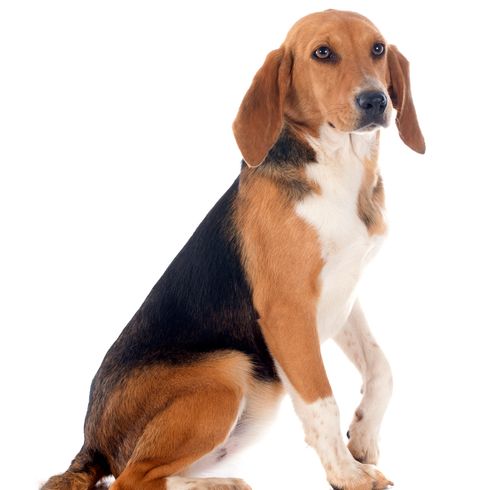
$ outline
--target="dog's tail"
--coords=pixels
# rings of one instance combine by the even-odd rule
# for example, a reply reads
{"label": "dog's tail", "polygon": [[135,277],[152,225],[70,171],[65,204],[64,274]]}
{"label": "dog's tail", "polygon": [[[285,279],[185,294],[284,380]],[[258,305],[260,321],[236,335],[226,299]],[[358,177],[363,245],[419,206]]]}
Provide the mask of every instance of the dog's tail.
{"label": "dog's tail", "polygon": [[[74,459],[66,472],[62,474],[53,476],[42,486],[40,490],[90,490],[94,489],[98,481],[105,476],[110,474],[106,460],[99,452],[87,449],[83,447]],[[97,486],[97,490],[105,488]]]}

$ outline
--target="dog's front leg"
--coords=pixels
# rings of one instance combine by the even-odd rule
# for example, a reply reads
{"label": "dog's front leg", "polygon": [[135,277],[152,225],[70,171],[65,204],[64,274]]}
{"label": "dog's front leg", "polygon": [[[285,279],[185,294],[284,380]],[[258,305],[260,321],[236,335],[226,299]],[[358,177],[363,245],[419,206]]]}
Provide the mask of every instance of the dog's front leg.
{"label": "dog's front leg", "polygon": [[297,413],[303,423],[306,441],[316,450],[326,471],[329,482],[336,488],[347,490],[369,490],[386,488],[390,483],[375,467],[359,463],[354,459],[345,445],[341,435],[339,420],[339,413],[322,360],[319,341],[316,329],[314,312],[302,309],[294,300],[276,303],[260,321],[266,341],[275,360],[282,380],[293,401]]}
{"label": "dog's front leg", "polygon": [[241,176],[240,196],[236,204],[236,226],[240,233],[244,269],[251,286],[254,306],[259,316],[259,322],[263,336],[285,386],[292,398],[296,411],[303,423],[307,442],[316,450],[327,473],[327,478],[332,485],[343,490],[376,490],[386,488],[390,483],[374,466],[362,464],[354,459],[343,441],[340,428],[338,408],[323,364],[317,328],[317,311],[319,292],[319,275],[325,263],[318,244],[318,237],[315,231],[297,215],[275,183],[266,177],[252,173]]}
{"label": "dog's front leg", "polygon": [[378,436],[383,416],[388,405],[392,391],[392,376],[389,364],[384,354],[372,335],[359,303],[356,302],[345,326],[334,339],[361,373],[363,381],[363,398],[355,413],[349,429],[349,449],[355,458],[362,462],[376,464],[378,460]]}

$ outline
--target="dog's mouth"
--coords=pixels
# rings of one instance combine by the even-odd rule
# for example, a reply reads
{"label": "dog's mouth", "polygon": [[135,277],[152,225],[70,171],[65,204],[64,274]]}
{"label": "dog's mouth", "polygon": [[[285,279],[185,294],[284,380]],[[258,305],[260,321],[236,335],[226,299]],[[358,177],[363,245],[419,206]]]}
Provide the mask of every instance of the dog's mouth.
{"label": "dog's mouth", "polygon": [[372,122],[366,125],[359,127],[354,131],[358,132],[368,132],[373,131],[383,126],[382,124]]}
{"label": "dog's mouth", "polygon": [[389,124],[389,119],[385,115],[381,115],[374,118],[363,118],[357,121],[357,122],[352,129],[345,127],[339,126],[328,120],[327,123],[330,128],[344,132],[352,132],[361,133],[374,131],[383,127],[386,128]]}
{"label": "dog's mouth", "polygon": [[382,127],[386,127],[389,125],[389,121],[388,117],[384,114],[373,118],[363,118],[359,121],[355,132],[368,132],[376,130]]}
{"label": "dog's mouth", "polygon": [[[382,127],[386,127],[387,125],[388,124],[375,122],[370,122],[370,123],[362,125],[358,125],[358,126],[351,130],[347,129],[341,130],[339,131],[344,131],[350,133],[350,132],[357,133],[368,133],[372,131],[374,131]],[[328,126],[333,129],[337,130],[338,128],[332,122],[328,121],[327,122]]]}

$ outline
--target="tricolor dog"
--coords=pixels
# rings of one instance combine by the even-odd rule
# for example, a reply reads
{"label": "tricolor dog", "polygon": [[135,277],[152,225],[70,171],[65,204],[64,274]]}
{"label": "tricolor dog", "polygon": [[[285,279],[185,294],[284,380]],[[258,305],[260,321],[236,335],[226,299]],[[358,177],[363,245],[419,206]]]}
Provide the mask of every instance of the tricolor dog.
{"label": "tricolor dog", "polygon": [[[346,490],[384,489],[391,484],[375,466],[378,459],[377,435],[393,388],[390,367],[368,326],[355,292],[364,266],[374,256],[385,234],[383,184],[377,165],[380,128],[388,125],[394,107],[400,137],[413,150],[424,154],[425,146],[411,96],[408,63],[395,46],[389,44],[370,21],[356,13],[329,10],[304,17],[293,26],[281,47],[271,52],[255,76],[232,127],[243,158],[240,175],[205,218],[153,289],[106,355],[92,383],[85,425],[85,443],[67,471],[44,484],[43,490],[91,490],[105,475],[114,475],[113,490],[153,490],[250,489],[242,480],[227,478],[196,478],[196,472],[244,444],[254,425],[270,415],[284,391],[290,396],[303,425],[306,440],[317,452],[331,486]],[[320,345],[325,339],[334,339],[363,375],[363,397],[350,425],[346,447],[339,422],[339,412],[322,359]]]}

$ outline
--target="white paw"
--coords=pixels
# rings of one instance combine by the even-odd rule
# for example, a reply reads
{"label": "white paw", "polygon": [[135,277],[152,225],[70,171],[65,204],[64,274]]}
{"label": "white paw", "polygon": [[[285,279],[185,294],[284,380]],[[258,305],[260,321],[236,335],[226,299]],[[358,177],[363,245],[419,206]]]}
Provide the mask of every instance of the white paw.
{"label": "white paw", "polygon": [[379,458],[378,435],[378,430],[371,425],[362,415],[362,413],[358,410],[350,427],[348,433],[349,441],[347,447],[354,458],[361,463],[373,464],[377,464]]}
{"label": "white paw", "polygon": [[333,489],[338,490],[383,490],[388,488],[394,484],[372,465],[362,464],[354,460],[348,471],[344,468],[341,474],[335,475],[337,474],[328,473],[328,479]]}

